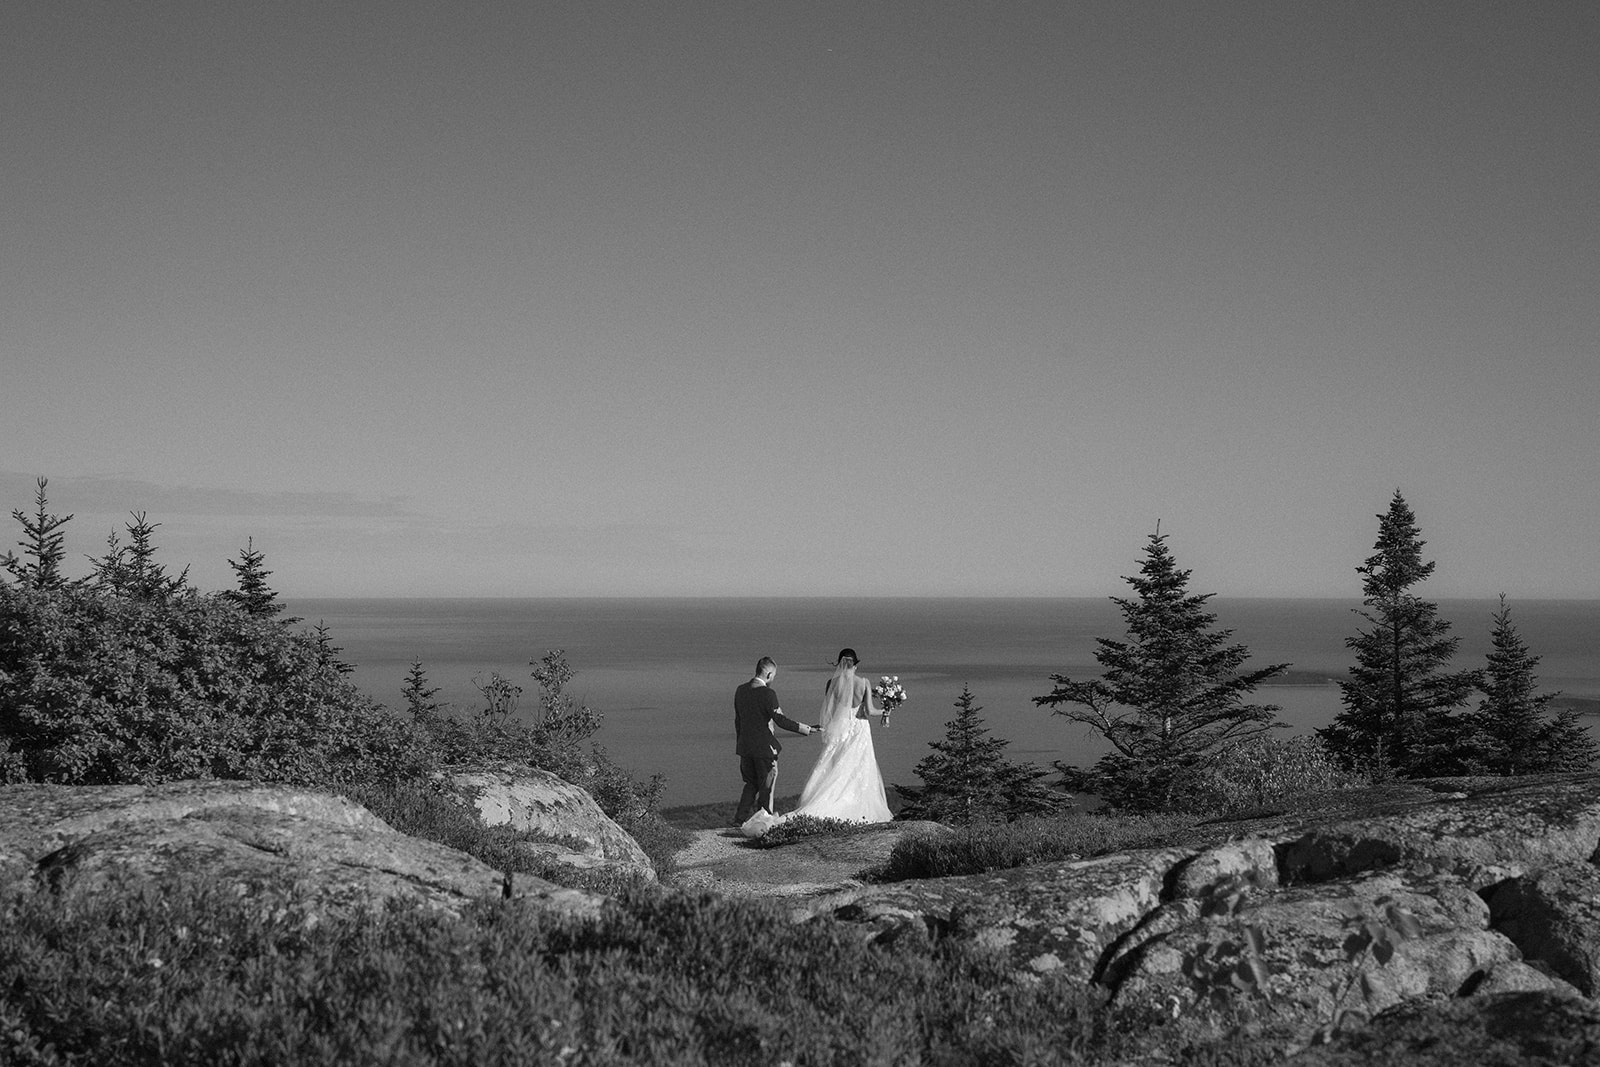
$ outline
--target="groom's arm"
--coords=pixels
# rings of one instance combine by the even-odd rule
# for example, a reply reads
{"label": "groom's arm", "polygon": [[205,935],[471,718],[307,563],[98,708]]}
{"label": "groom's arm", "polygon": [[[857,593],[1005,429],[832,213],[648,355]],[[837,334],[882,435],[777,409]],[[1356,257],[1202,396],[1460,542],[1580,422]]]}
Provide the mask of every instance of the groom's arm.
{"label": "groom's arm", "polygon": [[793,720],[784,714],[780,708],[774,708],[771,714],[771,719],[774,724],[786,730],[804,736],[810,734],[814,729],[810,726]]}

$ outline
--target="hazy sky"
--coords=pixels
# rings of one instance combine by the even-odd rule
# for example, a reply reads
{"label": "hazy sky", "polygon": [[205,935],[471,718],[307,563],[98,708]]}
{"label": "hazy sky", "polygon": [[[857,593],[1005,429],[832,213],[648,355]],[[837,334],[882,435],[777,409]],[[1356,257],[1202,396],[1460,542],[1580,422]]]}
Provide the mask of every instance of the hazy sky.
{"label": "hazy sky", "polygon": [[225,563],[252,535],[285,595],[831,594],[1119,594],[1157,520],[1197,590],[1234,595],[1360,595],[1356,573],[1397,486],[1412,505],[1439,569],[1426,591],[1439,596],[1600,596],[1600,3],[1261,3],[473,2],[88,3],[22,0],[0,16],[0,509],[31,508],[33,477],[48,475],[78,572],[133,509],[160,523],[161,558],[209,589],[231,584]]}

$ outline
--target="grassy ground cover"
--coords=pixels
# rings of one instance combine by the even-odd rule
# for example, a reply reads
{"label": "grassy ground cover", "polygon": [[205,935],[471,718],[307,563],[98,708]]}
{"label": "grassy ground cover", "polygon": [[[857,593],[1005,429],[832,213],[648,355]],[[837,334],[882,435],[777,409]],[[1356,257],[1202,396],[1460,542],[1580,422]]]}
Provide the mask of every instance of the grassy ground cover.
{"label": "grassy ground cover", "polygon": [[1199,817],[1183,815],[1109,815],[1078,813],[1059,816],[1026,818],[1004,823],[981,823],[958,827],[946,836],[910,836],[897,843],[880,878],[885,881],[954,876],[1022,866],[1056,860],[1085,858],[1129,849],[1158,847],[1169,842],[1177,832],[1196,823]]}
{"label": "grassy ground cover", "polygon": [[793,927],[776,908],[661,892],[627,896],[597,925],[549,920],[515,906],[486,903],[458,921],[415,909],[311,922],[296,907],[269,909],[198,881],[173,895],[130,889],[114,896],[37,895],[6,902],[0,926],[0,1061],[12,1064],[594,1064],[795,1064],[1093,1062],[1135,1040],[1091,995],[1043,984],[1015,987],[1002,970],[958,953],[878,951],[833,924]]}

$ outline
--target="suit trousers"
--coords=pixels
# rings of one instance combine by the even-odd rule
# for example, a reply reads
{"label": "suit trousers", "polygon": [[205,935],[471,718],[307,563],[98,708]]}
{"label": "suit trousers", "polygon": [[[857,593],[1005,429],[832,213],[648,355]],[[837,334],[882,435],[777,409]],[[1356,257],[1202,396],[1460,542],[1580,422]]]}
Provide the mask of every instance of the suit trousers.
{"label": "suit trousers", "polygon": [[735,817],[735,825],[741,825],[751,817],[758,808],[773,812],[773,798],[778,768],[777,756],[764,757],[740,755],[740,768],[744,786]]}

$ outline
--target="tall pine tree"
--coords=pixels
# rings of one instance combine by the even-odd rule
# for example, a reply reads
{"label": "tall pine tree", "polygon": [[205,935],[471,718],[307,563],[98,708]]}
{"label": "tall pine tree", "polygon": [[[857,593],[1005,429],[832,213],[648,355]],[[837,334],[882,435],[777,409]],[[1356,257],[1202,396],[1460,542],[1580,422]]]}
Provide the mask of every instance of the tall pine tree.
{"label": "tall pine tree", "polygon": [[1242,668],[1250,653],[1244,644],[1228,644],[1232,630],[1211,630],[1217,616],[1204,609],[1213,594],[1189,595],[1187,587],[1190,571],[1178,569],[1159,528],[1151,535],[1139,577],[1125,577],[1138,598],[1113,598],[1127,622],[1127,641],[1099,638],[1096,658],[1104,670],[1101,677],[1082,682],[1053,674],[1054,690],[1034,702],[1098,732],[1113,748],[1088,775],[1068,772],[1074,785],[1097,792],[1114,805],[1135,810],[1168,809],[1181,805],[1181,781],[1235,744],[1277,726],[1277,706],[1246,703],[1246,698],[1258,685],[1284,671],[1288,664],[1276,664],[1248,672]]}
{"label": "tall pine tree", "polygon": [[1437,605],[1409,592],[1432,573],[1436,563],[1423,560],[1423,545],[1413,513],[1397,489],[1386,514],[1382,514],[1374,552],[1356,571],[1363,576],[1364,609],[1356,610],[1371,625],[1345,641],[1358,660],[1340,684],[1344,709],[1319,735],[1331,754],[1350,767],[1378,775],[1420,776],[1461,773],[1466,770],[1471,738],[1460,713],[1477,681],[1477,671],[1449,669],[1460,639],[1449,636],[1450,624],[1438,616]]}
{"label": "tall pine tree", "polygon": [[1063,795],[1041,782],[1048,771],[1029,764],[1013,763],[1003,755],[1009,741],[990,736],[970,689],[965,685],[955,705],[958,715],[947,723],[943,740],[928,742],[934,753],[921,760],[913,770],[923,783],[921,787],[894,785],[903,802],[898,817],[929,819],[944,823],[962,824],[989,819],[1011,819],[1021,815],[1044,814],[1059,807]]}
{"label": "tall pine tree", "polygon": [[38,589],[60,589],[66,584],[59,567],[65,555],[64,536],[60,530],[74,515],[59,516],[49,512],[46,488],[49,481],[41,475],[37,480],[36,513],[30,517],[18,508],[11,515],[24,529],[25,539],[16,543],[23,549],[23,560],[11,552],[0,558],[0,567],[10,572],[22,586]]}
{"label": "tall pine tree", "polygon": [[1484,695],[1473,718],[1476,761],[1481,768],[1495,774],[1517,775],[1592,768],[1597,755],[1597,743],[1571,709],[1564,709],[1551,716],[1549,706],[1558,693],[1540,694],[1534,670],[1541,658],[1531,654],[1511,618],[1511,612],[1502,593],[1498,612],[1493,615],[1492,646],[1478,686]]}

